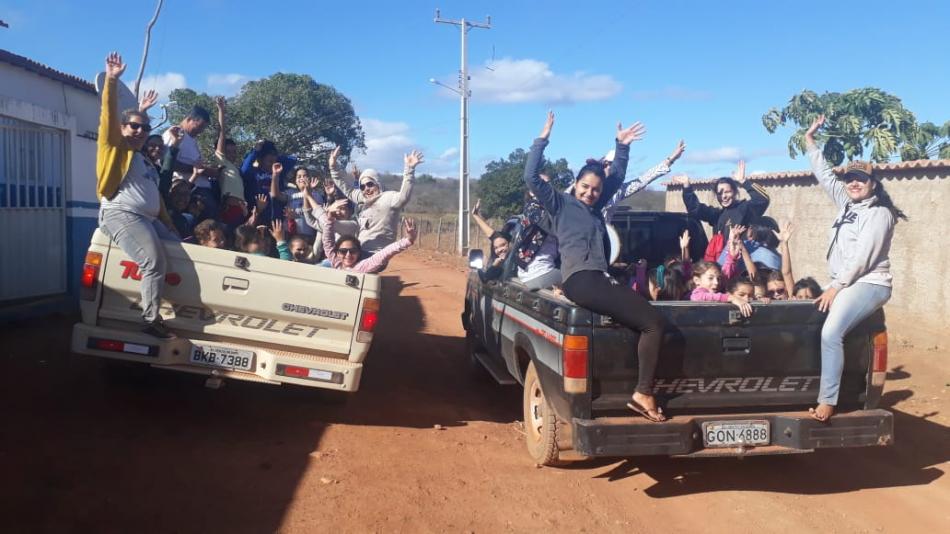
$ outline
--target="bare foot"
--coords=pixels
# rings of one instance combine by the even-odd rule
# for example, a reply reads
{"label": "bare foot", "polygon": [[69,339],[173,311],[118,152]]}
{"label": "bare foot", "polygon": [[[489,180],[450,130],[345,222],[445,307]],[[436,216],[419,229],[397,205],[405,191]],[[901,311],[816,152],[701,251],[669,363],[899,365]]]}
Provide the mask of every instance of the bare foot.
{"label": "bare foot", "polygon": [[815,419],[823,422],[828,421],[835,411],[835,406],[822,403],[818,404],[817,408],[810,408],[809,411],[810,415]]}
{"label": "bare foot", "polygon": [[632,402],[628,403],[628,407],[644,416],[648,419],[655,422],[661,422],[667,419],[656,405],[655,397],[636,392],[632,395]]}

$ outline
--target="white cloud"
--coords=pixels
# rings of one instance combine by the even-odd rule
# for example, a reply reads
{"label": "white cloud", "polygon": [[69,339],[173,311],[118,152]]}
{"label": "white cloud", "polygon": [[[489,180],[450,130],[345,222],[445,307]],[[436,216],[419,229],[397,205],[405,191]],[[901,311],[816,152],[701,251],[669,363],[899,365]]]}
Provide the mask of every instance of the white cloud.
{"label": "white cloud", "polygon": [[145,90],[154,89],[159,93],[160,100],[167,100],[172,90],[187,87],[187,81],[183,74],[174,72],[162,73],[164,74],[151,75],[143,77],[140,87],[140,91],[144,92]]}
{"label": "white cloud", "polygon": [[207,88],[209,93],[218,95],[231,96],[236,95],[244,84],[251,80],[250,77],[242,74],[234,73],[222,74],[212,73],[207,76],[206,82]]}
{"label": "white cloud", "polygon": [[[609,75],[603,74],[590,74],[580,70],[570,74],[559,74],[552,71],[548,63],[539,60],[503,58],[492,62],[486,62],[485,68],[472,69],[470,85],[473,99],[490,102],[513,103],[539,102],[549,104],[564,104],[585,101],[605,100],[616,95],[622,90],[622,84]],[[443,88],[442,94],[449,97],[456,97],[454,93]]]}
{"label": "white cloud", "polygon": [[455,157],[459,154],[459,149],[455,147],[450,147],[444,151],[440,154],[439,159],[447,159]]}
{"label": "white cloud", "polygon": [[711,92],[690,89],[677,86],[668,86],[658,90],[643,90],[635,91],[631,94],[634,100],[643,101],[664,100],[687,101],[694,101],[709,100],[712,96]]}
{"label": "white cloud", "polygon": [[403,122],[389,122],[368,118],[361,121],[365,137],[366,149],[364,154],[357,154],[353,157],[360,168],[373,168],[379,171],[401,172],[403,165],[403,156],[414,147],[412,139],[409,134],[410,129],[409,125]]}
{"label": "white cloud", "polygon": [[744,153],[737,147],[724,146],[712,149],[687,151],[684,156],[684,161],[689,163],[698,164],[709,164],[729,162],[737,162],[741,159],[745,159]]}

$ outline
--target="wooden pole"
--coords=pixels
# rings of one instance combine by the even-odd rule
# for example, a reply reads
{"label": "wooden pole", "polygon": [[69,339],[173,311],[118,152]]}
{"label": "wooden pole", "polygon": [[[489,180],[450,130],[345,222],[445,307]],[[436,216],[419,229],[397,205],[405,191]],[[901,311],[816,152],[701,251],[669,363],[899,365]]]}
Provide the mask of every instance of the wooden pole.
{"label": "wooden pole", "polygon": [[137,101],[139,98],[139,92],[141,80],[143,76],[148,56],[150,43],[150,37],[151,31],[159,16],[163,4],[163,0],[159,0],[155,12],[146,29],[145,43],[142,60],[133,88],[133,92]]}
{"label": "wooden pole", "polygon": [[441,217],[439,219],[437,233],[436,251],[440,250],[441,240],[442,226],[443,218]]}

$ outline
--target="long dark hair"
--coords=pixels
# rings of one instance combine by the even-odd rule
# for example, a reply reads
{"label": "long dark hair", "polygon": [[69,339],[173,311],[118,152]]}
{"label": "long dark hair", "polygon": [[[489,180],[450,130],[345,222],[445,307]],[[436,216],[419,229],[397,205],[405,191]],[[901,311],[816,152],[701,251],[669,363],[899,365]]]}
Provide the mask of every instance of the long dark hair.
{"label": "long dark hair", "polygon": [[902,210],[896,206],[891,198],[885,189],[884,184],[880,181],[876,181],[875,193],[877,197],[877,204],[888,209],[894,217],[896,219],[908,220],[908,218]]}
{"label": "long dark hair", "polygon": [[650,271],[648,275],[648,279],[658,290],[657,301],[665,301],[682,300],[684,295],[688,292],[689,288],[688,283],[683,264],[679,261],[668,264],[664,263]]}
{"label": "long dark hair", "polygon": [[576,182],[587,174],[594,174],[602,180],[606,180],[606,174],[603,166],[600,162],[588,160],[588,161],[577,173],[574,181]]}

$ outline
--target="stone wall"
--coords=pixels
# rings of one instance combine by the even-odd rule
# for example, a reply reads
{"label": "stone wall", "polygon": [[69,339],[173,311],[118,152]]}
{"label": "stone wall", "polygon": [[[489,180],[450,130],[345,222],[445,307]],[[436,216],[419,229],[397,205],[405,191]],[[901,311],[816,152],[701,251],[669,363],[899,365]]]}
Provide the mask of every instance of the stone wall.
{"label": "stone wall", "polygon": [[[950,322],[950,200],[950,160],[895,163],[878,166],[874,169],[894,201],[907,215],[910,220],[898,222],[890,253],[894,286],[892,298],[886,307],[889,334],[893,342],[930,349],[950,347],[946,337]],[[829,280],[825,256],[829,242],[829,233],[836,211],[830,199],[809,171],[770,174],[751,178],[766,189],[771,200],[767,215],[779,221],[791,220],[796,227],[790,246],[795,277],[813,276],[823,285]],[[668,211],[685,211],[680,188],[672,185],[667,191],[666,206]],[[692,184],[702,202],[717,206],[711,180]],[[706,225],[707,234],[712,230]]]}

